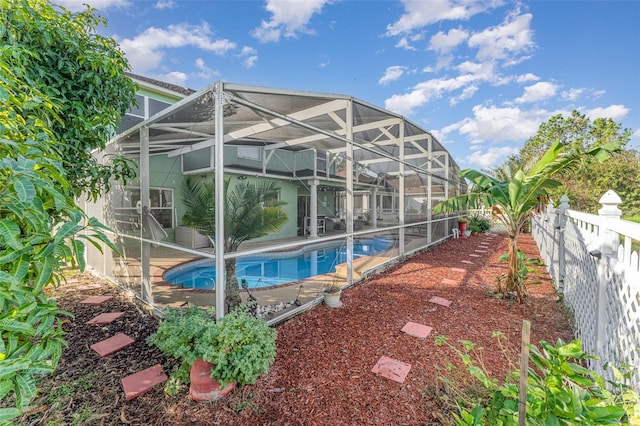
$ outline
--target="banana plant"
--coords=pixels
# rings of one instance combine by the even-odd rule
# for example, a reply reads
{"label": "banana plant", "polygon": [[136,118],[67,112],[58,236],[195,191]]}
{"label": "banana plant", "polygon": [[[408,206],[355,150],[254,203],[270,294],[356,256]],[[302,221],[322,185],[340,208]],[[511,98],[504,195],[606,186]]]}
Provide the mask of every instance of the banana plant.
{"label": "banana plant", "polygon": [[486,173],[471,169],[463,169],[459,175],[471,183],[471,192],[447,199],[434,207],[433,213],[464,211],[480,205],[489,206],[497,206],[503,213],[497,217],[507,229],[509,241],[508,253],[508,269],[505,288],[505,293],[514,294],[521,303],[526,299],[525,281],[519,272],[518,253],[518,237],[525,228],[532,214],[547,201],[549,191],[562,185],[554,177],[562,172],[575,166],[585,157],[592,157],[602,162],[620,149],[620,143],[613,142],[582,152],[568,149],[559,142],[555,142],[532,167],[516,167],[507,180],[501,180]]}

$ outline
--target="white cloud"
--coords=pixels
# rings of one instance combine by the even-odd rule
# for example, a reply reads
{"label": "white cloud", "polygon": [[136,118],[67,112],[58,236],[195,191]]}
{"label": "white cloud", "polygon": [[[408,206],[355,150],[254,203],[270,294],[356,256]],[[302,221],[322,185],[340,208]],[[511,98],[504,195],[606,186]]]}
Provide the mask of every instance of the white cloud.
{"label": "white cloud", "polygon": [[[413,87],[411,92],[404,94],[396,94],[385,100],[385,108],[403,115],[410,115],[415,108],[423,105],[431,100],[440,98],[448,93],[463,89],[467,87],[472,86],[476,87],[478,83],[485,81],[492,81],[496,78],[493,74],[493,67],[492,63],[478,64],[467,63],[463,68],[470,71],[453,78],[432,79],[420,83]],[[458,95],[457,100],[466,99],[464,96],[470,97],[474,93],[476,89],[471,89],[465,93],[464,89],[462,95]]]}
{"label": "white cloud", "polygon": [[383,85],[393,81],[397,80],[405,73],[406,67],[402,66],[391,66],[386,69],[384,76],[379,79],[378,83]]}
{"label": "white cloud", "polygon": [[324,5],[331,2],[328,0],[307,0],[303,1],[291,0],[267,0],[266,10],[272,14],[271,18],[268,22],[262,21],[260,27],[255,28],[252,35],[262,43],[277,42],[283,36],[288,38],[294,37],[299,33],[311,34],[314,32],[306,27],[314,13],[320,13]]}
{"label": "white cloud", "polygon": [[172,0],[158,0],[154,6],[154,8],[162,10],[167,9],[173,9],[176,5],[174,1]]}
{"label": "white cloud", "polygon": [[539,82],[535,84],[524,88],[524,94],[520,97],[515,99],[515,103],[526,103],[535,102],[551,98],[557,94],[558,86],[552,83],[546,82]]}
{"label": "white cloud", "polygon": [[76,0],[53,0],[53,3],[64,7],[72,12],[76,12],[86,10],[85,4],[88,4],[93,7],[99,10],[115,9],[119,9],[126,8],[132,5],[132,2],[128,0],[82,0],[84,1]]}
{"label": "white cloud", "polygon": [[518,148],[511,147],[505,146],[507,147],[490,147],[484,152],[481,150],[474,150],[471,154],[464,158],[465,162],[476,166],[477,169],[482,169],[494,167],[504,162],[504,161],[508,156],[516,154],[520,151]]}
{"label": "white cloud", "polygon": [[183,72],[174,71],[166,74],[159,75],[155,75],[151,78],[155,78],[159,80],[185,87],[185,83],[188,79],[188,75]]}
{"label": "white cloud", "polygon": [[530,28],[532,14],[523,14],[521,15],[509,15],[502,24],[497,26],[491,27],[470,36],[468,43],[469,47],[479,49],[476,57],[479,61],[492,60],[502,60],[509,64],[514,64],[519,62],[526,58],[524,55],[530,52],[534,49],[535,45],[533,41],[533,32]]}
{"label": "white cloud", "polygon": [[428,49],[436,51],[441,54],[447,53],[449,52],[462,43],[469,37],[468,31],[459,28],[457,29],[452,29],[446,34],[441,31],[431,37]]}
{"label": "white cloud", "polygon": [[629,109],[623,105],[611,105],[607,107],[601,107],[590,109],[582,109],[583,113],[593,120],[597,118],[610,118],[615,121],[620,120],[625,117],[629,113]]}
{"label": "white cloud", "polygon": [[539,77],[534,74],[530,73],[520,75],[516,77],[516,81],[519,83],[526,83],[539,80]]}
{"label": "white cloud", "polygon": [[119,44],[125,52],[134,72],[142,73],[157,68],[164,56],[164,48],[179,48],[187,46],[192,46],[211,53],[222,55],[235,48],[236,44],[226,39],[211,39],[212,33],[208,25],[204,23],[199,26],[194,26],[183,23],[169,26],[165,29],[150,27],[132,39],[119,40]]}
{"label": "white cloud", "polygon": [[195,62],[195,66],[199,72],[195,74],[199,79],[211,80],[215,76],[217,76],[221,73],[208,67],[205,63],[204,59],[198,57]]}
{"label": "white cloud", "polygon": [[395,47],[400,48],[411,51],[416,51],[417,49],[411,45],[410,44],[407,37],[401,37],[397,43],[396,43]]}
{"label": "white cloud", "polygon": [[581,88],[572,88],[561,93],[562,98],[567,100],[574,101],[578,99],[585,91],[585,89]]}
{"label": "white cloud", "polygon": [[257,51],[254,47],[244,46],[241,52],[238,56],[243,59],[243,64],[245,68],[249,69],[254,66],[258,59]]}
{"label": "white cloud", "polygon": [[472,98],[475,93],[477,92],[478,88],[477,86],[471,86],[464,88],[462,92],[459,96],[454,97],[450,99],[449,104],[453,106],[460,102],[462,100],[466,100]]}
{"label": "white cloud", "polygon": [[403,115],[409,115],[415,108],[423,105],[432,99],[441,97],[444,94],[461,88],[470,83],[475,78],[470,75],[463,75],[455,78],[447,79],[433,79],[417,84],[410,93],[399,95],[395,95],[385,100],[385,108]]}
{"label": "white cloud", "polygon": [[523,141],[536,134],[540,124],[559,112],[538,109],[534,110],[524,110],[514,107],[501,107],[476,105],[473,109],[474,118],[466,118],[441,129],[442,134],[457,131],[461,134],[466,135],[470,138],[472,144],[479,144],[489,141]]}
{"label": "white cloud", "polygon": [[445,20],[467,20],[476,14],[480,13],[499,6],[503,3],[501,0],[485,1],[449,0],[433,0],[429,1],[419,0],[402,0],[404,11],[403,15],[395,23],[387,25],[387,36],[396,36],[405,33],[409,33],[434,23]]}

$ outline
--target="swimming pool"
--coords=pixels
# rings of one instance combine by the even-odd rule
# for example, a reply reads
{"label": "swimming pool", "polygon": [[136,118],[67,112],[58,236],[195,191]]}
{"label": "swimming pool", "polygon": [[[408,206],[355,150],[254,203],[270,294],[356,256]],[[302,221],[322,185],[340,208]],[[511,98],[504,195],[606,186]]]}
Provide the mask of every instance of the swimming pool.
{"label": "swimming pool", "polygon": [[[263,255],[239,258],[236,264],[236,273],[238,280],[245,279],[250,289],[280,285],[335,271],[336,265],[346,262],[347,258],[346,248],[344,244],[327,246],[323,244],[308,247],[292,252],[286,252],[268,253]],[[215,263],[213,259],[202,259],[183,264],[169,270],[163,276],[164,281],[170,284],[190,289],[213,290],[215,286]],[[354,242],[354,258],[371,255],[392,247],[394,242],[386,238],[377,237],[375,238]]]}

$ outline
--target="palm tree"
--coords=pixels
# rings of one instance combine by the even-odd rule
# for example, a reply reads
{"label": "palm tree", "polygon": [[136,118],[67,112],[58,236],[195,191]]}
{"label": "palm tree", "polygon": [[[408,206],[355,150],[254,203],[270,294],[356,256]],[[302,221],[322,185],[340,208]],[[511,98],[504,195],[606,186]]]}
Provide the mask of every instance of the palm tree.
{"label": "palm tree", "polygon": [[516,295],[521,304],[526,297],[526,289],[524,279],[519,273],[518,238],[536,207],[541,206],[548,197],[548,191],[561,185],[554,177],[566,169],[576,166],[585,156],[592,157],[602,161],[610,156],[612,152],[620,150],[619,144],[613,143],[601,146],[582,153],[568,150],[557,141],[551,146],[535,164],[530,167],[517,166],[506,179],[502,180],[489,174],[471,169],[462,170],[459,175],[471,182],[472,192],[447,199],[434,207],[433,213],[460,211],[466,210],[481,204],[487,206],[498,206],[503,213],[499,218],[508,230],[509,243],[508,256],[508,269],[505,292]]}
{"label": "palm tree", "polygon": [[[263,181],[259,183],[250,183],[246,181],[239,181],[230,190],[230,179],[226,178],[224,184],[224,242],[224,252],[234,252],[245,241],[265,236],[280,229],[288,220],[287,212],[281,207],[287,203],[278,199],[279,188],[275,181]],[[186,211],[182,219],[184,224],[192,227],[213,240],[215,239],[215,186],[213,181],[200,180],[189,177],[183,181],[182,190],[182,199],[186,207]],[[225,260],[226,282],[226,294],[225,301],[228,313],[241,303],[239,286],[236,274],[236,258]]]}

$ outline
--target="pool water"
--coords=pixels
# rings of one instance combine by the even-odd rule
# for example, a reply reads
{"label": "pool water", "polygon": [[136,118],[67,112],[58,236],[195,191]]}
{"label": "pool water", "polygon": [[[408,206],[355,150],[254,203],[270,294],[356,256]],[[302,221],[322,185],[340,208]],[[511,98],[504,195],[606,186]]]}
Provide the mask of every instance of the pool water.
{"label": "pool water", "polygon": [[[340,245],[329,247],[322,245],[321,248],[310,246],[289,256],[282,252],[250,257],[239,258],[236,264],[236,273],[238,280],[245,279],[250,289],[274,286],[284,284],[335,271],[336,265],[347,262],[346,246]],[[167,283],[185,288],[194,289],[213,290],[215,286],[215,263],[213,259],[201,259],[173,268],[165,273],[163,278]],[[394,243],[386,238],[376,238],[354,242],[354,258],[371,255],[390,248]]]}

